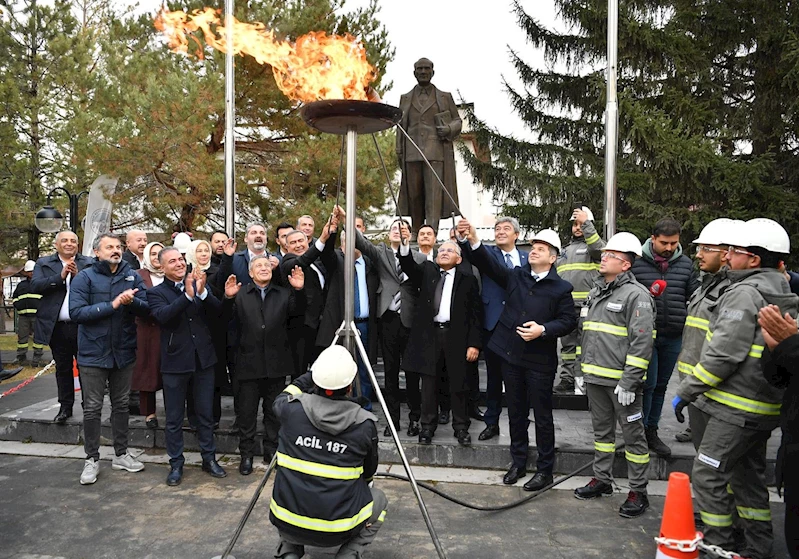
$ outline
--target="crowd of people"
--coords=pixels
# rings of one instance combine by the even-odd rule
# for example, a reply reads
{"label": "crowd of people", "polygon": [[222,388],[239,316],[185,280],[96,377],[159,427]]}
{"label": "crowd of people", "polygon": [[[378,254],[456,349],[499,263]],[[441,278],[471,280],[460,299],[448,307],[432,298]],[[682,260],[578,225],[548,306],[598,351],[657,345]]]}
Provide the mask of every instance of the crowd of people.
{"label": "crowd of people", "polygon": [[[374,388],[359,356],[327,389],[306,374],[335,337],[344,318],[344,256],[337,244],[355,246],[354,318],[372,365],[380,345],[385,371],[386,421],[401,429],[401,370],[409,411],[405,431],[421,444],[432,444],[438,428],[449,423],[459,445],[471,445],[471,419],[484,421],[479,441],[498,437],[503,387],[508,409],[511,465],[502,480],[510,486],[528,475],[529,409],[534,412],[537,460],[524,490],[537,491],[552,483],[555,463],[554,394],[587,394],[594,433],[594,476],[574,497],[588,499],[612,495],[617,423],[621,428],[631,490],[618,512],[626,519],[648,510],[647,485],[650,452],[668,459],[672,449],[657,435],[667,387],[675,368],[681,379],[672,406],[680,422],[687,407],[690,427],[677,438],[692,441],[697,451],[692,478],[706,541],[753,559],[775,557],[766,478],[766,442],[782,417],[783,437],[777,479],[786,488],[786,533],[793,558],[799,556],[794,465],[799,458],[795,369],[799,276],[783,269],[790,250],[789,236],[778,223],[761,217],[746,222],[721,218],[708,224],[695,241],[695,262],[682,251],[680,224],[670,217],[659,220],[645,243],[625,231],[603,241],[586,206],[573,209],[570,241],[564,246],[555,230],[543,229],[529,239],[529,251],[520,249],[521,228],[513,216],[496,219],[493,246],[483,244],[469,220],[459,219],[446,241],[436,246],[436,230],[424,224],[414,233],[401,218],[391,223],[386,242],[370,243],[359,216],[354,231],[342,231],[347,213],[337,205],[320,231],[310,216],[274,227],[276,252],[267,252],[267,228],[259,222],[246,227],[244,251],[223,232],[174,246],[149,241],[143,231],[129,231],[124,244],[115,234],[102,234],[94,240],[95,259],[79,255],[77,235],[64,230],[55,237],[55,254],[36,261],[27,291],[38,296],[33,348],[50,345],[56,365],[59,408],[55,423],[66,423],[74,406],[72,363],[77,358],[82,386],[86,459],[79,483],[94,484],[99,474],[100,413],[106,389],[110,398],[116,469],[138,472],[145,466],[127,451],[131,392],[148,427],[157,428],[155,392],[163,390],[166,445],[171,467],[166,484],[179,485],[183,471],[183,424],[186,413],[202,450],[203,470],[216,478],[227,475],[215,458],[214,430],[221,420],[221,395],[233,395],[242,475],[251,474],[256,456],[268,462],[277,453],[279,465],[315,476],[335,465],[314,466],[287,448],[310,438],[289,439],[281,434],[282,419],[297,412],[286,406],[307,391],[345,400],[354,379],[362,417],[351,411],[349,427],[370,421]],[[482,353],[487,368],[486,411],[479,409],[477,360]],[[272,515],[289,533],[298,513],[273,502]],[[319,428],[320,415],[303,399],[305,418]],[[259,407],[263,410],[264,433],[261,447],[256,436]],[[367,515],[385,515],[384,497]],[[356,535],[362,522],[347,526]]]}

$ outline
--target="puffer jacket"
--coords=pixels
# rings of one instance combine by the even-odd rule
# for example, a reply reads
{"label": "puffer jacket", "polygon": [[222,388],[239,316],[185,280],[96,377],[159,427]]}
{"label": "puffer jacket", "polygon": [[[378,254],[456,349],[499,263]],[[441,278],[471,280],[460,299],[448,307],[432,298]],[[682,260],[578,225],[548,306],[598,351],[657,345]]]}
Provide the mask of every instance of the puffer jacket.
{"label": "puffer jacket", "polygon": [[731,284],[727,276],[728,268],[723,268],[715,274],[705,274],[702,280],[702,286],[693,293],[688,305],[688,313],[682,338],[681,352],[678,357],[677,366],[681,381],[687,375],[693,375],[695,366],[699,360],[706,336],[709,331],[710,320],[712,316],[711,310],[725,289]]}
{"label": "puffer jacket", "polygon": [[657,309],[657,334],[661,337],[681,337],[687,315],[687,302],[700,283],[692,261],[684,255],[680,246],[669,260],[667,271],[662,274],[655,262],[652,249],[652,241],[650,237],[643,245],[643,257],[637,259],[632,268],[632,272],[638,282],[648,289],[657,279],[666,281],[666,289],[660,296],[655,298]]}
{"label": "puffer jacket", "polygon": [[694,375],[685,377],[681,382],[677,392],[679,396],[715,418],[745,428],[770,431],[779,424],[782,390],[769,384],[763,374],[764,339],[757,321],[759,309],[769,304],[778,305],[783,315],[786,311],[795,317],[799,308],[799,297],[791,293],[787,282],[781,273],[773,269],[729,270],[730,285],[711,308],[712,316],[700,358],[694,369]]}
{"label": "puffer jacket", "polygon": [[601,256],[601,250],[606,245],[596,231],[591,221],[585,221],[582,226],[583,237],[575,238],[562,250],[556,265],[556,269],[559,276],[570,283],[573,287],[572,295],[576,307],[582,307],[590,291],[599,277],[599,268]]}
{"label": "puffer jacket", "polygon": [[581,309],[579,325],[580,343],[577,349],[578,358],[586,383],[608,386],[620,385],[625,390],[635,392],[642,386],[653,350],[655,315],[653,299],[648,290],[638,283],[630,272],[624,272],[608,283],[601,277],[590,292],[585,306]]}

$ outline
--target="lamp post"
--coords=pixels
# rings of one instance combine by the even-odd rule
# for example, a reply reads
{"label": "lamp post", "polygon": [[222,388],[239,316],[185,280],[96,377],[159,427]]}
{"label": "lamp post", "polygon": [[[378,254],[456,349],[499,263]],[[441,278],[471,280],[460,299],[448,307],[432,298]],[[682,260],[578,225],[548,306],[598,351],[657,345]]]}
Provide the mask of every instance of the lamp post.
{"label": "lamp post", "polygon": [[47,194],[47,202],[45,206],[36,213],[35,220],[35,225],[40,232],[47,233],[54,233],[60,231],[63,224],[63,216],[57,209],[52,206],[52,196],[59,191],[66,195],[69,199],[69,222],[70,230],[77,234],[78,222],[78,203],[81,196],[88,195],[88,191],[83,191],[77,194],[73,194],[62,187],[56,187]]}

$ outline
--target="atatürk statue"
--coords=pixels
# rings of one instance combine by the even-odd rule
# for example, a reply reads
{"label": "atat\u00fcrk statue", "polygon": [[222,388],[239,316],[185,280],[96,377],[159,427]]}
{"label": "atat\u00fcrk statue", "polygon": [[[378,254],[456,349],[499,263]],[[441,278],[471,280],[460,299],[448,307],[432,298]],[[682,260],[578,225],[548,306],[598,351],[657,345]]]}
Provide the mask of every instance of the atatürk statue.
{"label": "atat\u00fcrk statue", "polygon": [[400,123],[427,158],[449,193],[455,201],[455,206],[445,192],[417,149],[398,129],[396,147],[402,175],[399,203],[401,214],[411,216],[414,231],[426,222],[437,231],[439,219],[455,212],[458,199],[455,170],[453,141],[461,132],[462,122],[451,94],[438,89],[430,82],[434,74],[432,61],[422,58],[415,63],[414,72],[418,85],[401,97],[399,106],[403,113]]}

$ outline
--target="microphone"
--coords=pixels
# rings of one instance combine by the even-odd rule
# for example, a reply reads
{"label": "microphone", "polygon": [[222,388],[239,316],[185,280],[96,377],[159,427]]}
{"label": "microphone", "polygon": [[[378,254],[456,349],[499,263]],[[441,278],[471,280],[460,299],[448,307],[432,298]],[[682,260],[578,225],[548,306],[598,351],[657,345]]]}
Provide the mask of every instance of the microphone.
{"label": "microphone", "polygon": [[667,282],[662,279],[658,279],[652,283],[649,289],[651,295],[655,297],[659,297],[665,290],[667,286]]}

